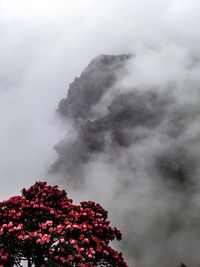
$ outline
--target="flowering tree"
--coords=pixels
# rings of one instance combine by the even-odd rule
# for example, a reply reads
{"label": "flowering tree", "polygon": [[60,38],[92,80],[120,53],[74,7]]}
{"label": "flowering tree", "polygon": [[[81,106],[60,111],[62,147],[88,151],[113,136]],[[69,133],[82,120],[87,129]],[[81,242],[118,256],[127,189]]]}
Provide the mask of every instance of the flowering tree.
{"label": "flowering tree", "polygon": [[121,234],[119,229],[110,227],[110,221],[107,220],[107,212],[99,205],[91,201],[85,202],[81,202],[80,205],[74,205],[71,199],[68,199],[64,190],[59,190],[57,186],[49,186],[44,182],[38,182],[27,190],[22,189],[22,196],[15,196],[6,201],[0,202],[0,267],[7,266],[21,266],[21,260],[28,260],[28,266],[75,266],[79,267],[102,266],[127,266],[122,256],[122,253],[116,251],[109,246],[109,242],[114,239],[121,240]]}

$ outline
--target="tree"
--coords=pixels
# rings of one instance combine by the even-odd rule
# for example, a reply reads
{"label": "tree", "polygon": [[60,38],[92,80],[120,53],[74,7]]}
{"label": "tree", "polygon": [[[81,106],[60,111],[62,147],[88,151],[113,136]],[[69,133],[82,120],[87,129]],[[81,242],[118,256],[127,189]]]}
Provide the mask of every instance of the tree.
{"label": "tree", "polygon": [[110,227],[110,221],[107,220],[107,212],[99,205],[91,201],[85,202],[81,202],[80,205],[74,205],[71,199],[68,199],[64,190],[59,190],[57,186],[49,186],[44,182],[36,182],[31,188],[22,190],[22,196],[15,196],[6,201],[0,202],[0,267],[21,266],[21,260],[28,260],[28,266],[75,266],[79,267],[102,266],[127,266],[122,256],[122,253],[116,251],[109,246],[109,242],[115,239],[120,240],[122,235],[119,229]]}

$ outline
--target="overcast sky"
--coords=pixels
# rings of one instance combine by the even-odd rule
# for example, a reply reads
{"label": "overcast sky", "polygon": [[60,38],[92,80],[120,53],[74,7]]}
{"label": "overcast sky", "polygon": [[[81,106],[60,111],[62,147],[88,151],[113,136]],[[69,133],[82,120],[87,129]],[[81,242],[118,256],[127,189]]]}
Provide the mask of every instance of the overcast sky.
{"label": "overcast sky", "polygon": [[[55,114],[59,101],[67,95],[68,86],[84,69],[93,58],[100,54],[119,54],[130,53],[138,55],[130,68],[131,72],[129,77],[123,81],[126,85],[143,86],[155,86],[161,88],[174,81],[182,86],[187,79],[191,82],[188,86],[195,84],[199,89],[200,53],[200,0],[54,0],[0,0],[0,124],[0,196],[1,200],[20,193],[21,188],[30,186],[38,179],[44,180],[47,175],[47,169],[56,159],[57,155],[53,148],[66,134],[66,126],[59,120]],[[105,184],[99,178],[99,184],[92,178],[88,186],[91,190],[79,193],[77,199],[90,197],[96,201],[101,201],[102,193],[107,196],[102,200],[103,204],[113,200],[112,195],[109,190],[115,185],[115,173],[109,166],[104,170],[100,164],[101,171],[96,176],[96,166],[89,169],[88,176],[105,177],[110,172],[113,183],[105,189]],[[123,194],[124,202],[129,204],[131,211],[132,203],[126,194]],[[176,90],[177,102],[180,94],[182,103],[184,103],[184,96]],[[146,192],[141,183],[142,191],[138,191],[135,198],[140,197],[140,192]],[[149,202],[150,198],[146,198],[145,208]],[[116,212],[113,202],[113,208],[115,213],[121,217],[120,213]],[[92,189],[98,187],[99,193]],[[187,99],[190,94],[187,87]],[[139,227],[142,221],[138,218]],[[129,197],[134,195],[131,190]],[[143,209],[145,219],[146,210]],[[155,214],[158,208],[154,208]],[[148,221],[144,219],[144,224]]]}
{"label": "overcast sky", "polygon": [[18,193],[23,186],[28,186],[45,174],[48,167],[56,156],[53,147],[62,135],[62,130],[55,120],[54,113],[61,98],[66,96],[68,85],[85,67],[94,56],[103,53],[108,54],[128,52],[131,48],[133,11],[131,1],[116,1],[106,1],[104,5],[99,1],[61,1],[24,1],[18,1],[0,0],[0,59],[1,64],[0,73],[0,119],[1,123],[0,140],[0,162],[1,200]]}
{"label": "overcast sky", "polygon": [[187,50],[187,46],[198,48],[200,39],[199,28],[199,1],[192,0],[188,1],[168,0],[108,0],[104,1],[92,0],[57,0],[28,1],[24,0],[0,0],[0,119],[1,123],[0,140],[0,162],[1,200],[18,193],[22,187],[31,185],[34,181],[45,175],[47,167],[57,158],[53,147],[65,132],[62,126],[55,117],[55,111],[61,98],[66,97],[68,84],[73,81],[74,77],[79,75],[92,58],[100,54],[113,54],[142,52],[145,47],[167,47],[174,42],[179,49],[171,52]]}

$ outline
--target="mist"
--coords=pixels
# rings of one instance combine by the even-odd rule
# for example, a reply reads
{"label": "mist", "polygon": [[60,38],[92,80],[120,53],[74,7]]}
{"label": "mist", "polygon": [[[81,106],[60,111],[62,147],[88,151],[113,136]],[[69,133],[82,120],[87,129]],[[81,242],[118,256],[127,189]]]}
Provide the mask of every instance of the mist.
{"label": "mist", "polygon": [[[112,224],[120,228],[123,234],[123,241],[113,246],[123,251],[125,258],[130,266],[148,267],[163,266],[179,266],[181,261],[190,267],[199,266],[199,168],[200,153],[199,142],[199,93],[199,53],[200,48],[199,11],[200,5],[198,1],[148,1],[109,0],[104,3],[96,0],[78,1],[31,1],[0,1],[0,56],[1,60],[0,79],[0,106],[1,130],[0,135],[1,159],[0,164],[1,196],[2,200],[19,193],[21,188],[31,185],[37,180],[46,180],[53,184],[58,184],[66,189],[70,197],[77,201],[90,199],[101,203],[109,212]],[[91,88],[95,87],[93,100],[87,105],[88,92],[82,91],[82,95],[76,95],[76,84],[81,76],[88,72],[91,78]],[[103,67],[110,66],[101,73],[98,68],[91,73],[86,67],[95,57],[97,63],[104,55],[124,55],[125,61],[117,59],[113,64],[103,63]],[[74,89],[70,92],[76,99],[80,98],[82,102],[74,100],[69,101],[67,94],[71,84]],[[100,95],[96,99],[96,92],[100,91]],[[108,83],[101,84],[108,78]]]}
{"label": "mist", "polygon": [[[68,130],[65,138],[60,141],[55,147],[58,157],[50,169],[50,175],[55,179],[60,178],[61,184],[68,184],[76,199],[86,198],[88,197],[102,203],[109,210],[112,221],[117,222],[125,235],[121,247],[130,265],[141,266],[178,266],[182,261],[192,266],[198,266],[199,234],[198,224],[199,220],[198,202],[199,188],[199,161],[200,157],[198,144],[199,138],[199,99],[198,76],[191,77],[190,73],[194,71],[193,67],[181,66],[186,78],[184,82],[172,76],[161,77],[153,83],[144,84],[143,78],[139,84],[139,62],[144,58],[128,55],[112,56],[102,55],[94,59],[82,73],[80,77],[75,79],[70,85],[67,97],[59,102],[57,111],[60,115],[63,123],[68,125]],[[153,51],[158,60],[152,64],[152,75],[162,67],[162,63],[157,55],[158,51]],[[145,69],[141,69],[141,74],[145,75]],[[134,80],[135,71],[138,74]]]}

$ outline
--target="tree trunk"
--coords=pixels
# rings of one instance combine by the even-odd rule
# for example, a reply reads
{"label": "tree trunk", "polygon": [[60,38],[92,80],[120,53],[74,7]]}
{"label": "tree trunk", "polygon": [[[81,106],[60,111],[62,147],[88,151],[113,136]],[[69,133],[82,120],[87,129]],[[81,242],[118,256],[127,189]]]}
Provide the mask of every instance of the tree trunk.
{"label": "tree trunk", "polygon": [[29,257],[28,260],[28,267],[31,267],[32,263],[31,265],[31,261]]}

